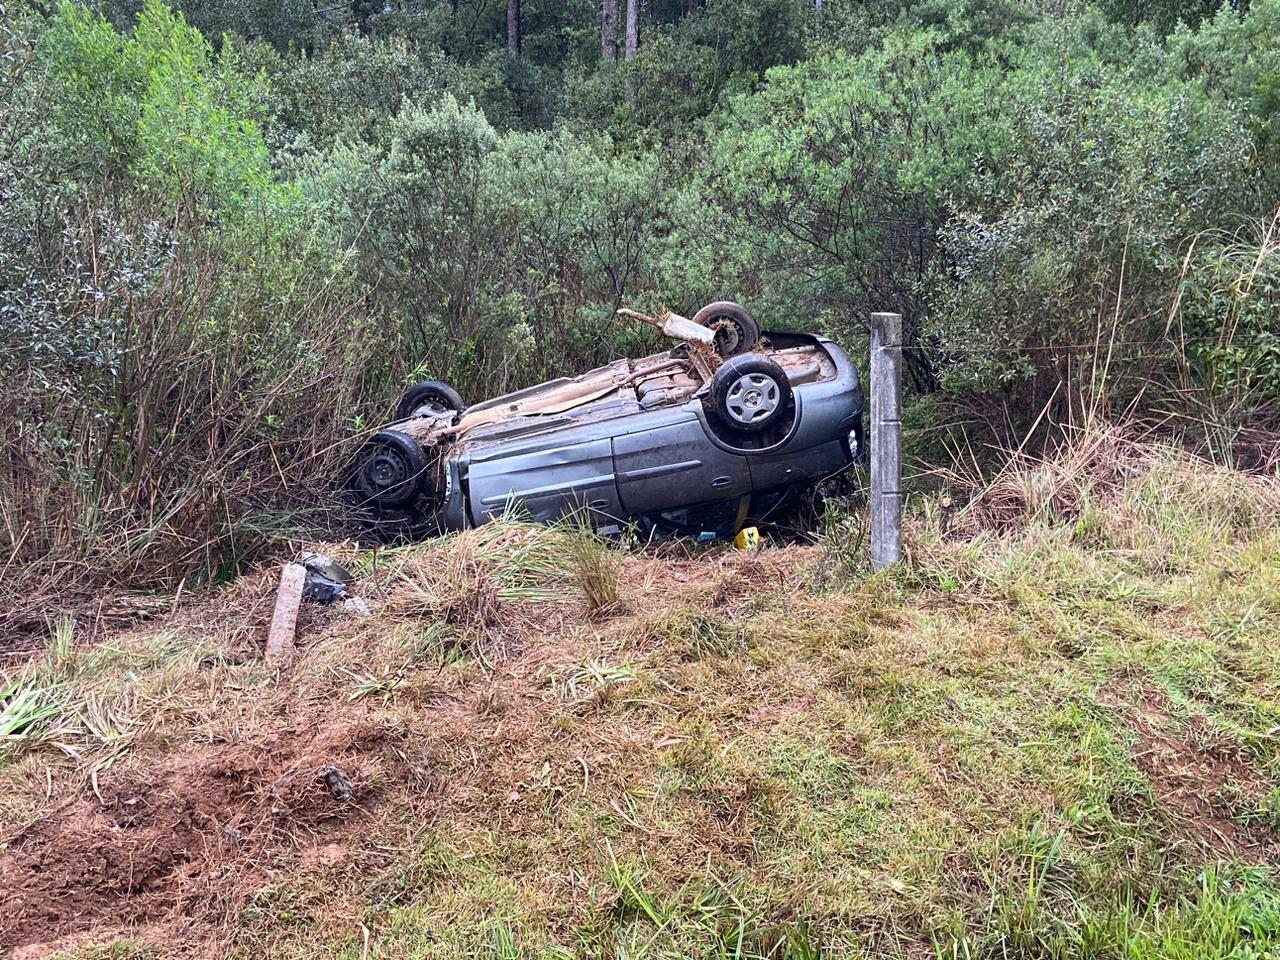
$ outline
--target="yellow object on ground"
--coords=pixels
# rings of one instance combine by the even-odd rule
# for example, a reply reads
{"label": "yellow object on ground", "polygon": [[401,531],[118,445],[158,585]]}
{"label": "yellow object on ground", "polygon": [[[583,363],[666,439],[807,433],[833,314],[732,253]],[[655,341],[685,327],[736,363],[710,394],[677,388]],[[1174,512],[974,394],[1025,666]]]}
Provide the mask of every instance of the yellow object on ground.
{"label": "yellow object on ground", "polygon": [[737,549],[747,551],[753,551],[758,549],[760,544],[759,532],[757,527],[753,526],[744,528],[735,536],[734,543]]}

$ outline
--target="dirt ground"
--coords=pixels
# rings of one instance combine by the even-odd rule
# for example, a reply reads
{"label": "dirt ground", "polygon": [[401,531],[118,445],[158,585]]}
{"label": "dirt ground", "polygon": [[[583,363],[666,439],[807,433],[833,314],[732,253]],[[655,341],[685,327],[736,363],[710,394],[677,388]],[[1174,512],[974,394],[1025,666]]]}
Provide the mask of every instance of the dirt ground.
{"label": "dirt ground", "polygon": [[[1023,942],[1049,955],[1073,956],[1072,924],[1128,932],[1116,955],[1149,956],[1166,937],[1243,936],[1238,911],[1280,901],[1264,868],[1277,863],[1275,712],[1274,630],[1280,623],[1276,530],[1243,511],[1238,484],[1223,509],[1189,532],[1150,524],[1145,501],[1106,523],[947,539],[916,532],[902,569],[872,576],[837,542],[807,547],[619,550],[540,528],[506,525],[377,555],[334,544],[324,548],[352,567],[369,616],[304,604],[293,669],[279,674],[262,661],[278,571],[266,568],[218,591],[190,595],[141,624],[30,658],[8,676],[58,708],[0,758],[0,945],[9,957],[96,956],[91,945],[121,942],[119,957],[531,956],[548,943],[578,943],[591,956],[654,942],[654,956],[714,955],[727,930],[754,931],[739,956],[775,956],[821,943],[824,956],[933,955],[939,942],[976,954]],[[1205,878],[1222,876],[1225,892],[1206,893]]]}
{"label": "dirt ground", "polygon": [[[480,620],[490,669],[451,682],[437,676],[406,690],[394,712],[329,697],[290,700],[290,685],[308,671],[307,647],[333,638],[356,645],[366,642],[371,625],[307,605],[299,625],[302,659],[294,676],[278,680],[285,695],[270,716],[249,715],[216,724],[219,732],[158,751],[139,751],[72,779],[73,793],[31,822],[0,834],[0,945],[25,958],[43,956],[80,935],[145,930],[148,941],[186,950],[202,940],[215,953],[219,928],[237,915],[254,892],[281,875],[369,857],[370,848],[396,839],[383,818],[391,810],[395,822],[475,815],[476,798],[516,798],[553,739],[560,705],[545,699],[545,677],[560,664],[580,664],[591,643],[576,605],[497,601],[495,610],[446,609],[443,617]],[[714,558],[628,557],[612,624],[658,605],[701,604],[733,618],[740,603],[792,581],[815,551],[792,547],[751,557],[731,551]],[[271,574],[265,573],[237,585],[235,611],[228,616],[225,599],[194,602],[166,621],[135,630],[131,643],[158,629],[216,629],[235,646],[230,660],[256,662],[270,612]],[[593,765],[611,762],[605,754],[579,762],[587,779]],[[393,621],[395,598],[387,597],[380,614]],[[334,789],[334,777],[351,789]]]}

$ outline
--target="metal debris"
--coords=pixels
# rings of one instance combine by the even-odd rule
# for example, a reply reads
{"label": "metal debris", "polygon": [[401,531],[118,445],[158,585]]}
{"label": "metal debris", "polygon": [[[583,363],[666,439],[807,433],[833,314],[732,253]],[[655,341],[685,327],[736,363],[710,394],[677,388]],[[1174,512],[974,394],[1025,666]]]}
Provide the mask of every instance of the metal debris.
{"label": "metal debris", "polygon": [[348,801],[353,798],[355,790],[354,784],[348,775],[339,768],[332,766],[326,766],[321,769],[317,776],[317,782],[321,783],[334,798],[343,801]]}
{"label": "metal debris", "polygon": [[315,553],[308,553],[303,555],[301,562],[306,571],[304,590],[304,596],[318,603],[327,604],[344,597],[346,586],[352,582],[354,578],[350,572],[327,556]]}

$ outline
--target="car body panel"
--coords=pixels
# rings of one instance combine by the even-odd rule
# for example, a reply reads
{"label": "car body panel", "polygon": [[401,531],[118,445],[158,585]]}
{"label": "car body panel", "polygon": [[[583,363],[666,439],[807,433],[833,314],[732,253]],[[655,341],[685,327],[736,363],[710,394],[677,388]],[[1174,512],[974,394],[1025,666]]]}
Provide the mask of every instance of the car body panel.
{"label": "car body panel", "polygon": [[471,460],[468,478],[471,521],[479,525],[514,508],[522,508],[533,520],[547,522],[557,519],[576,506],[584,506],[597,513],[612,516],[620,514],[618,490],[614,474],[614,458],[610,437],[603,437],[540,447],[531,451]]}
{"label": "car body panel", "polygon": [[811,482],[833,476],[849,465],[850,459],[844,441],[834,439],[813,447],[752,456],[748,462],[751,478],[751,485],[754,490],[764,491],[799,482]]}
{"label": "car body panel", "polygon": [[612,439],[621,503],[629,515],[637,515],[691,504],[741,496],[751,490],[751,479],[745,456],[729,452],[710,442],[702,421],[691,411],[683,410],[679,419],[659,418],[647,428],[620,433]]}

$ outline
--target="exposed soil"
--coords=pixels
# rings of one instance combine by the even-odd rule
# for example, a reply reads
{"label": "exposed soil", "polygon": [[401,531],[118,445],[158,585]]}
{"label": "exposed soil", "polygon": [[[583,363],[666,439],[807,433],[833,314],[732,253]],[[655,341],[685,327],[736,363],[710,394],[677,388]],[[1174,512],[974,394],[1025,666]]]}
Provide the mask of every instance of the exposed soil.
{"label": "exposed soil", "polygon": [[[652,741],[619,739],[586,727],[573,747],[573,762],[555,761],[566,749],[555,716],[594,709],[591,702],[567,703],[548,696],[548,677],[590,655],[578,630],[565,628],[584,618],[573,598],[554,606],[514,603],[455,611],[481,638],[494,669],[470,674],[465,686],[434,675],[400,694],[400,708],[373,722],[367,702],[298,701],[283,718],[228,718],[225,726],[241,736],[186,741],[164,754],[140,749],[83,781],[68,801],[35,823],[0,837],[0,947],[25,957],[44,957],[81,937],[128,932],[158,946],[165,955],[218,955],[215,945],[258,890],[297,871],[330,869],[349,860],[372,878],[382,865],[376,850],[403,844],[409,826],[462,819],[537,831],[540,820],[524,811],[572,790],[597,790],[621,774],[628,757],[652,750]],[[674,548],[627,557],[619,586],[620,616],[685,602],[713,608],[730,620],[757,595],[796,581],[812,552],[798,549],[691,557]],[[226,596],[185,604],[165,621],[171,629],[216,637],[228,663],[253,661],[269,614],[273,578],[267,573],[245,578]],[[329,610],[307,605],[299,624],[301,649],[322,638],[349,644],[355,657],[360,639],[343,639],[352,622]],[[703,850],[746,842],[742,796],[729,795],[713,837],[665,838]],[[385,611],[395,611],[396,597],[385,597]],[[295,672],[306,679],[305,656]]]}
{"label": "exposed soil", "polygon": [[1212,728],[1204,717],[1195,716],[1185,726],[1172,716],[1165,693],[1149,684],[1111,685],[1099,692],[1101,701],[1123,712],[1125,725],[1135,735],[1134,762],[1151,786],[1156,799],[1185,840],[1217,854],[1253,862],[1274,862],[1280,851],[1280,840],[1267,826],[1248,816],[1259,809],[1271,787],[1241,746]]}
{"label": "exposed soil", "polygon": [[[359,818],[373,767],[386,764],[400,733],[372,724],[334,722],[318,729],[295,726],[245,742],[188,747],[154,767],[140,761],[99,773],[83,792],[53,814],[11,837],[0,861],[0,947],[14,947],[65,936],[96,927],[119,928],[148,922],[178,912],[208,923],[231,915],[264,876],[264,866],[273,856],[291,855],[322,838],[330,845],[350,831],[350,822]],[[320,777],[329,768],[341,770],[354,786],[351,797],[327,787]]]}

